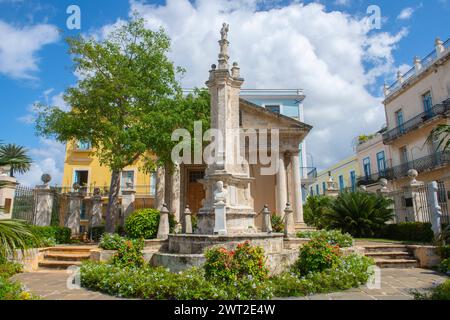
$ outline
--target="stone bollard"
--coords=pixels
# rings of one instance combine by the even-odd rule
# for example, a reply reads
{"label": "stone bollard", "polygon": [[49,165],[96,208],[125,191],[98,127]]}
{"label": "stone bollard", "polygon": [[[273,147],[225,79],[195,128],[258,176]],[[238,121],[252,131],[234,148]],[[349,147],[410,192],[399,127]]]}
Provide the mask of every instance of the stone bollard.
{"label": "stone bollard", "polygon": [[442,217],[442,210],[439,204],[438,195],[438,190],[439,190],[437,182],[434,181],[428,184],[427,193],[427,197],[428,205],[430,209],[431,213],[431,219],[432,229],[436,239],[442,231],[441,219]]}
{"label": "stone bollard", "polygon": [[284,234],[286,239],[287,238],[294,237],[295,235],[295,224],[293,214],[293,210],[291,207],[290,203],[287,203],[284,211],[285,213],[285,229]]}
{"label": "stone bollard", "polygon": [[49,188],[49,183],[51,180],[51,176],[47,174],[43,174],[41,178],[43,185],[36,186],[36,194],[35,192],[36,199],[36,203],[34,211],[34,225],[39,226],[50,226],[51,224],[52,213],[53,205],[53,191]]}
{"label": "stone bollard", "polygon": [[262,232],[272,233],[271,214],[268,208],[268,205],[264,205],[263,212],[262,210],[263,217]]}
{"label": "stone bollard", "polygon": [[160,211],[160,218],[157,236],[158,239],[167,239],[170,231],[169,220],[169,211],[167,207],[167,204],[163,204],[162,208]]}
{"label": "stone bollard", "polygon": [[186,208],[184,212],[185,218],[185,234],[191,234],[193,233],[192,222],[192,214],[190,210],[189,205],[186,205]]}
{"label": "stone bollard", "polygon": [[69,193],[67,211],[65,217],[65,226],[71,229],[72,233],[72,237],[78,236],[80,232],[80,222],[81,216],[82,202],[84,195],[77,190],[79,190],[79,186],[76,182],[73,187],[75,191]]}
{"label": "stone bollard", "polygon": [[94,193],[92,198],[91,199],[92,203],[91,210],[92,210],[91,214],[90,227],[97,227],[102,225],[103,223],[102,214],[103,216],[102,205],[102,197],[100,193],[100,189],[98,188],[94,188]]}

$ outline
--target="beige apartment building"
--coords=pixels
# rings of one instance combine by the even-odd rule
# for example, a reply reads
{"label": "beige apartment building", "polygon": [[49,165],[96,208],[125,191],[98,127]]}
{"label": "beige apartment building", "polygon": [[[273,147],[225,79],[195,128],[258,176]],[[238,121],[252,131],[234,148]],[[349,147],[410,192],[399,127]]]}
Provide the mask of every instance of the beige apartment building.
{"label": "beige apartment building", "polygon": [[[389,149],[388,167],[383,174],[391,182],[393,189],[400,189],[409,183],[408,172],[412,168],[418,171],[419,175],[417,179],[424,182],[439,180],[450,176],[450,154],[437,149],[437,141],[428,140],[431,131],[440,124],[450,124],[450,39],[445,42],[437,39],[435,43],[435,49],[423,59],[416,57],[414,61],[414,67],[403,75],[399,72],[395,83],[390,86],[385,86],[385,98],[384,102],[387,125],[387,129],[382,135],[382,141]],[[378,139],[373,144],[381,146]]]}

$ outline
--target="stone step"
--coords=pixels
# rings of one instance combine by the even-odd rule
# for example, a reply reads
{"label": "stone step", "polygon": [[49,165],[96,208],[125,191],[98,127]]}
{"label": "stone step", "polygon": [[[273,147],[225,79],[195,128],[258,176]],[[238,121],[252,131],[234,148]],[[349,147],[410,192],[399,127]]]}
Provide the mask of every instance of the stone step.
{"label": "stone step", "polygon": [[364,247],[366,252],[404,252],[408,253],[409,251],[409,249],[404,245],[366,245],[362,247]]}
{"label": "stone step", "polygon": [[49,253],[45,253],[45,259],[49,260],[68,261],[77,261],[88,260],[90,257],[90,252],[86,253],[68,253],[53,252]]}
{"label": "stone step", "polygon": [[371,257],[375,259],[386,259],[384,260],[393,259],[415,259],[413,258],[415,257],[408,252],[397,251],[399,252],[391,251],[393,252],[380,252],[376,251],[378,252],[368,252],[364,254],[368,257]]}
{"label": "stone step", "polygon": [[59,269],[66,269],[71,266],[79,266],[81,265],[81,261],[60,261],[48,260],[44,259],[43,261],[39,262],[39,268]]}
{"label": "stone step", "polygon": [[414,268],[419,267],[419,262],[415,259],[375,259],[375,262],[378,267],[383,268]]}

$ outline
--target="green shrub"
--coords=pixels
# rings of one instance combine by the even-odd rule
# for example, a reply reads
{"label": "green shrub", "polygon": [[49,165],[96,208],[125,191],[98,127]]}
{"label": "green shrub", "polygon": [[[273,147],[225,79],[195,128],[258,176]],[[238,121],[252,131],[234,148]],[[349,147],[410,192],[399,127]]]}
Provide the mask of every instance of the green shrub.
{"label": "green shrub", "polygon": [[427,293],[422,293],[417,291],[413,292],[414,296],[416,300],[442,300],[440,301],[446,300],[446,301],[450,300],[450,279],[448,280],[447,280],[443,283],[435,287],[430,289]]}
{"label": "green shrub", "polygon": [[6,261],[0,261],[0,277],[7,278],[9,278],[14,275],[18,273],[22,272],[22,265],[17,263],[14,263]]}
{"label": "green shrub", "polygon": [[[134,212],[125,222],[125,231],[127,235],[131,238],[137,239],[141,238],[148,239],[152,239],[156,238],[158,230],[160,215],[159,211],[155,209],[142,209]],[[170,232],[172,233],[177,223],[175,219],[174,215],[170,214],[169,217]]]}
{"label": "green shrub", "polygon": [[284,230],[285,226],[283,222],[283,218],[282,217],[275,214],[272,214],[271,216],[271,220],[272,228],[273,232],[278,233],[284,233]]}
{"label": "green shrub", "polygon": [[116,252],[111,259],[111,263],[117,266],[127,268],[138,268],[143,266],[145,262],[144,260],[142,251],[144,247],[144,241],[140,240],[126,240],[120,244]]}
{"label": "green shrub", "polygon": [[313,226],[317,228],[322,229],[327,228],[328,224],[327,214],[331,213],[331,206],[334,199],[328,196],[317,196],[312,196],[308,197],[304,206],[304,218],[306,225]]}
{"label": "green shrub", "polygon": [[432,242],[434,238],[434,234],[431,227],[431,223],[415,222],[403,222],[396,224],[388,224],[383,227],[378,234],[378,238],[379,237],[392,240],[409,241],[425,242],[427,243]]}
{"label": "green shrub", "polygon": [[309,273],[320,272],[327,269],[335,267],[339,261],[340,251],[338,246],[334,246],[329,244],[328,242],[321,238],[313,238],[300,249],[299,256],[297,260],[294,265],[294,270],[301,275],[305,275]]}
{"label": "green shrub", "polygon": [[326,214],[327,226],[328,229],[336,229],[350,234],[355,237],[374,237],[385,224],[385,223],[393,218],[393,211],[391,207],[392,201],[380,195],[361,191],[356,192],[342,192],[332,203],[331,208],[331,212]]}
{"label": "green shrub", "polygon": [[9,280],[10,277],[22,271],[22,267],[20,264],[2,261],[0,261],[0,300],[29,300],[35,298],[28,292],[24,291],[22,285],[19,283]]}
{"label": "green shrub", "polygon": [[105,226],[99,226],[95,227],[92,227],[90,230],[92,240],[96,242],[100,241],[100,240],[102,236],[105,232]]}
{"label": "green shrub", "polygon": [[442,260],[439,266],[439,271],[440,271],[449,275],[450,275],[450,258],[449,258]]}
{"label": "green shrub", "polygon": [[278,297],[290,297],[301,296],[338,291],[354,288],[366,283],[371,275],[369,268],[374,263],[373,259],[354,254],[339,258],[338,264],[333,268],[322,271],[323,272],[310,273],[303,277],[299,277],[297,273],[293,272],[286,272],[271,279],[271,283],[274,291],[274,295]]}
{"label": "green shrub", "polygon": [[70,228],[55,226],[32,226],[32,231],[35,236],[41,240],[40,246],[42,247],[53,246],[57,244],[66,244],[71,243],[71,230]]}
{"label": "green shrub", "polygon": [[450,258],[450,245],[443,245],[445,246],[441,246],[438,248],[439,254],[442,259],[446,259]]}
{"label": "green shrub", "polygon": [[207,250],[205,254],[206,261],[204,265],[205,273],[207,279],[216,282],[220,282],[231,283],[236,281],[240,281],[245,278],[250,278],[259,281],[265,280],[268,276],[269,271],[266,265],[266,260],[263,248],[252,246],[248,241],[238,245],[235,250],[228,250],[222,247],[218,247]]}
{"label": "green shrub", "polygon": [[308,231],[296,233],[298,238],[307,238],[312,239],[319,238],[323,239],[332,245],[337,245],[342,248],[351,247],[353,244],[353,239],[351,235],[347,233],[344,234],[338,230],[332,230],[328,231],[324,230],[318,231]]}
{"label": "green shrub", "polygon": [[109,233],[105,233],[100,237],[99,247],[105,250],[118,250],[126,240],[125,238],[116,233],[113,234]]}

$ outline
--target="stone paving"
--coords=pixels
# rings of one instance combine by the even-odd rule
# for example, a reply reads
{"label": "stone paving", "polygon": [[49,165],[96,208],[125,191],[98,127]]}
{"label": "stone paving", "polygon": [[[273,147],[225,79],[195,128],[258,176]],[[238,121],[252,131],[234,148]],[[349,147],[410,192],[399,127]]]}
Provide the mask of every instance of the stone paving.
{"label": "stone paving", "polygon": [[[292,298],[289,300],[411,300],[413,297],[410,291],[415,289],[420,290],[426,289],[443,282],[449,277],[431,270],[415,268],[416,269],[381,269],[381,289],[368,289],[366,285],[358,288],[336,293],[315,295],[306,297],[296,298]],[[85,289],[75,289],[71,290],[67,288],[67,281],[69,274],[65,271],[42,271],[38,272],[17,274],[12,278],[24,284],[26,288],[43,299],[52,300],[102,300],[119,299],[101,293],[89,291]]]}
{"label": "stone paving", "polygon": [[346,291],[327,294],[321,294],[298,298],[290,298],[293,300],[411,300],[414,298],[410,291],[415,290],[423,291],[443,282],[449,278],[440,273],[431,270],[416,268],[411,269],[381,269],[381,289],[370,289],[366,286],[362,286],[358,288],[352,289]]}

